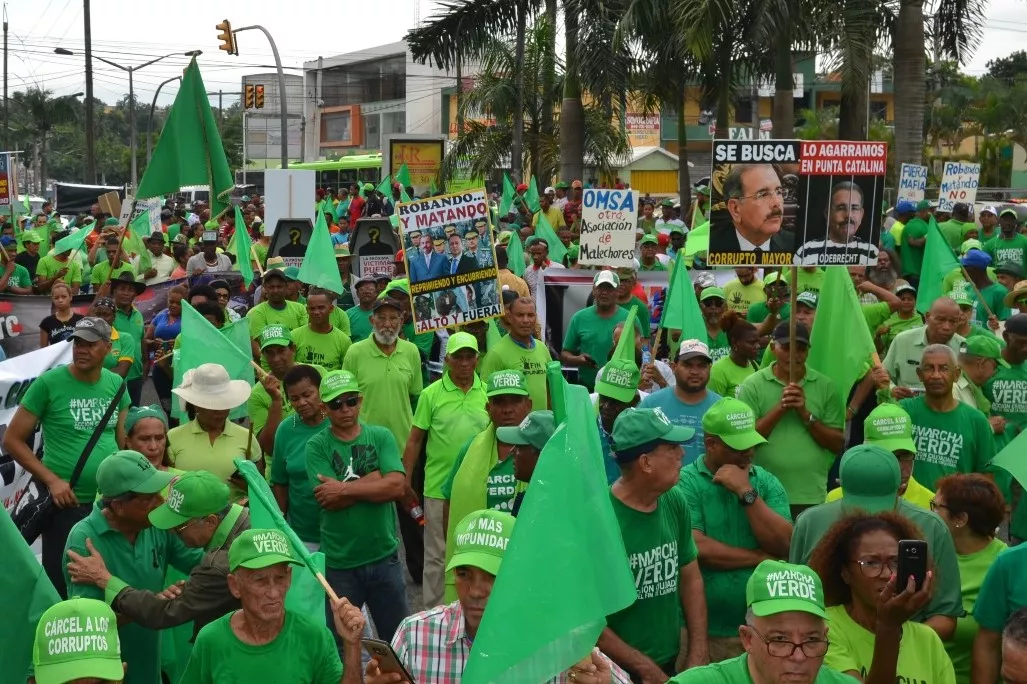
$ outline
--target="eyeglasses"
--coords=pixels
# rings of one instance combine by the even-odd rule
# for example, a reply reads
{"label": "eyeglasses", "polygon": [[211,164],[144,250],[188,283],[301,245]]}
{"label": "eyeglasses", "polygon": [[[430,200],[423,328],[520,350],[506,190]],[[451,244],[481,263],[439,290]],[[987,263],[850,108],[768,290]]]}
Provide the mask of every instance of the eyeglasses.
{"label": "eyeglasses", "polygon": [[811,640],[799,643],[779,639],[769,640],[752,627],[747,627],[762,640],[767,647],[770,656],[782,658],[790,658],[797,649],[801,649],[806,658],[820,658],[825,656],[829,646],[829,640]]}
{"label": "eyeglasses", "polygon": [[200,521],[200,518],[195,518],[191,520],[176,527],[172,528],[172,532],[179,534],[183,532],[188,528],[194,524]]}
{"label": "eyeglasses", "polygon": [[898,567],[897,559],[891,559],[887,561],[875,560],[859,560],[855,561],[860,567],[863,576],[870,578],[874,578],[881,577],[886,568],[890,574],[897,573]]}
{"label": "eyeglasses", "polygon": [[948,510],[949,508],[946,504],[940,503],[935,499],[931,499],[929,503],[931,511],[935,512],[939,509],[944,509]]}
{"label": "eyeglasses", "polygon": [[354,397],[346,398],[338,397],[326,403],[329,409],[334,411],[339,409],[344,406],[351,408],[356,407],[360,401],[360,397]]}
{"label": "eyeglasses", "polygon": [[765,201],[773,197],[783,200],[784,194],[782,189],[779,188],[774,190],[761,190],[751,195],[738,197],[741,199],[754,199],[757,201]]}

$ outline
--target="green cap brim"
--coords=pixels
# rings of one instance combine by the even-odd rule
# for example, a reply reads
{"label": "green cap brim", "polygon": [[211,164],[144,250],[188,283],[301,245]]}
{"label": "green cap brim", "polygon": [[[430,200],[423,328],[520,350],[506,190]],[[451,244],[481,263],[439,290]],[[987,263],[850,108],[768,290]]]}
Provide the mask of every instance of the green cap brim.
{"label": "green cap brim", "polygon": [[125,671],[120,657],[105,656],[81,657],[69,662],[62,662],[51,664],[41,664],[36,666],[34,672],[35,681],[39,684],[63,684],[67,682],[94,678],[104,681],[121,682],[125,676]]}
{"label": "green cap brim", "polygon": [[284,338],[276,338],[278,337],[267,340],[260,345],[260,349],[264,349],[270,346],[278,345],[279,346],[289,346],[292,342]]}
{"label": "green cap brim", "polygon": [[601,381],[597,381],[595,385],[595,390],[598,395],[614,399],[623,403],[630,403],[636,395],[636,390],[631,388],[624,388]]}
{"label": "green cap brim", "polygon": [[912,438],[907,438],[897,437],[886,439],[876,440],[866,439],[864,443],[868,445],[879,447],[891,453],[899,451],[907,451],[915,454],[918,448]]}
{"label": "green cap brim", "polygon": [[485,571],[493,575],[498,575],[499,569],[502,561],[502,557],[476,551],[469,551],[467,552],[454,554],[446,568],[446,572],[451,572],[456,568],[462,566],[472,566]]}
{"label": "green cap brim", "polygon": [[154,494],[163,491],[171,482],[176,476],[166,471],[161,471],[155,469],[151,476],[141,483],[131,488],[130,492],[141,494]]}
{"label": "green cap brim", "polygon": [[530,445],[529,441],[523,437],[518,426],[509,426],[505,427],[498,427],[496,430],[496,439],[500,442],[511,445]]}
{"label": "green cap brim", "polygon": [[345,394],[360,394],[359,389],[349,387],[345,387],[335,391],[333,391],[326,395],[321,395],[320,398],[322,402],[327,403]]}
{"label": "green cap brim", "polygon": [[148,519],[154,528],[162,530],[170,530],[183,524],[192,519],[173,510],[165,503],[149,512]]}
{"label": "green cap brim", "polygon": [[731,448],[738,451],[744,451],[766,443],[768,441],[754,429],[743,433],[728,436],[720,435],[716,435],[726,444]]}
{"label": "green cap brim", "polygon": [[[503,387],[494,389],[491,391],[487,392],[486,396],[489,397],[504,395],[510,395],[529,396],[528,390],[524,388],[512,387]],[[497,431],[498,434],[498,429],[506,429],[504,428],[498,428]]]}
{"label": "green cap brim", "polygon": [[268,554],[239,563],[232,571],[241,567],[249,569],[262,569],[274,565],[285,563],[293,565],[301,565],[302,563],[298,560],[288,556],[280,554]]}
{"label": "green cap brim", "polygon": [[774,599],[763,601],[753,603],[750,607],[755,615],[759,617],[765,617],[787,612],[805,612],[822,618],[827,619],[826,611],[821,607],[810,601],[788,598],[790,599]]}

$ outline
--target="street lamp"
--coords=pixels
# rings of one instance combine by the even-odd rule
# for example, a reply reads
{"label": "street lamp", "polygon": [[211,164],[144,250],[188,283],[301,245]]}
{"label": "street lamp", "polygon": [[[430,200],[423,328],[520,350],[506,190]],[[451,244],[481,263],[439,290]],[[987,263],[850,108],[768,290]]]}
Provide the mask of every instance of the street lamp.
{"label": "street lamp", "polygon": [[[137,137],[135,113],[134,83],[133,76],[134,72],[167,58],[181,55],[189,57],[199,56],[203,52],[198,49],[183,53],[170,53],[156,58],[137,66],[127,67],[97,55],[92,55],[98,60],[128,73],[129,79],[129,115],[130,137],[131,173],[132,188],[134,193],[138,185],[136,152],[137,146]],[[54,54],[73,56],[75,52],[59,47],[54,49]]]}
{"label": "street lamp", "polygon": [[156,101],[164,85],[172,82],[181,80],[181,75],[167,79],[159,84],[153,97],[149,113],[147,133],[147,165],[149,165],[152,154],[152,128]]}

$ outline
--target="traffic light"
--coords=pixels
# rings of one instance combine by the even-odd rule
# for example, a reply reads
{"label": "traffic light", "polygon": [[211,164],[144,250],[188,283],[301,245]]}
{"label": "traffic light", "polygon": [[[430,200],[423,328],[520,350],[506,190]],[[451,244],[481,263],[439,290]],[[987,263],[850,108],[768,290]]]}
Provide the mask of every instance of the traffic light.
{"label": "traffic light", "polygon": [[254,106],[254,85],[250,84],[245,84],[245,96],[244,100],[245,104],[245,109],[252,109]]}
{"label": "traffic light", "polygon": [[264,85],[259,84],[255,86],[255,108],[260,109],[264,109]]}
{"label": "traffic light", "polygon": [[231,55],[238,55],[236,47],[234,35],[232,31],[230,22],[227,19],[216,25],[216,29],[222,33],[218,33],[218,39],[222,41],[219,49],[226,52]]}

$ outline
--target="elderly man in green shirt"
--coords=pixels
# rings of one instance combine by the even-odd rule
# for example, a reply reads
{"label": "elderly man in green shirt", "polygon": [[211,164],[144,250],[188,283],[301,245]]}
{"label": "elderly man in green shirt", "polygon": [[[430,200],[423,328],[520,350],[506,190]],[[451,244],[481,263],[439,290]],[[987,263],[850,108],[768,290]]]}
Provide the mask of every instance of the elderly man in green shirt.
{"label": "elderly man in green shirt", "polygon": [[[66,560],[70,563],[99,551],[114,573],[130,586],[154,592],[162,592],[169,564],[184,573],[189,573],[203,555],[202,549],[189,549],[179,537],[153,527],[148,515],[164,502],[160,493],[174,477],[169,473],[157,470],[142,454],[132,451],[119,451],[107,457],[97,470],[97,485],[101,498],[89,515],[72,528],[65,549]],[[127,623],[118,628],[127,669],[125,684],[161,684],[160,633],[137,624]],[[112,601],[111,586],[106,592],[91,584],[76,584],[66,566],[65,573],[70,598],[81,597]]]}
{"label": "elderly man in green shirt", "polygon": [[965,340],[955,332],[960,324],[960,310],[958,304],[950,297],[941,297],[933,302],[926,316],[926,322],[924,326],[905,331],[895,336],[882,363],[892,382],[891,395],[898,400],[913,397],[916,389],[922,391],[923,387],[917,374],[924,349],[931,344],[941,344],[949,346],[957,355]]}
{"label": "elderly man in green shirt", "polygon": [[432,607],[442,602],[444,585],[445,530],[443,488],[460,448],[489,425],[489,415],[486,410],[486,386],[477,375],[478,345],[476,338],[468,332],[457,332],[450,336],[447,343],[443,377],[426,388],[420,395],[410,434],[403,453],[404,467],[407,473],[407,490],[412,493],[412,474],[422,447],[427,439],[424,492],[424,513],[425,517],[423,590],[425,606]]}

